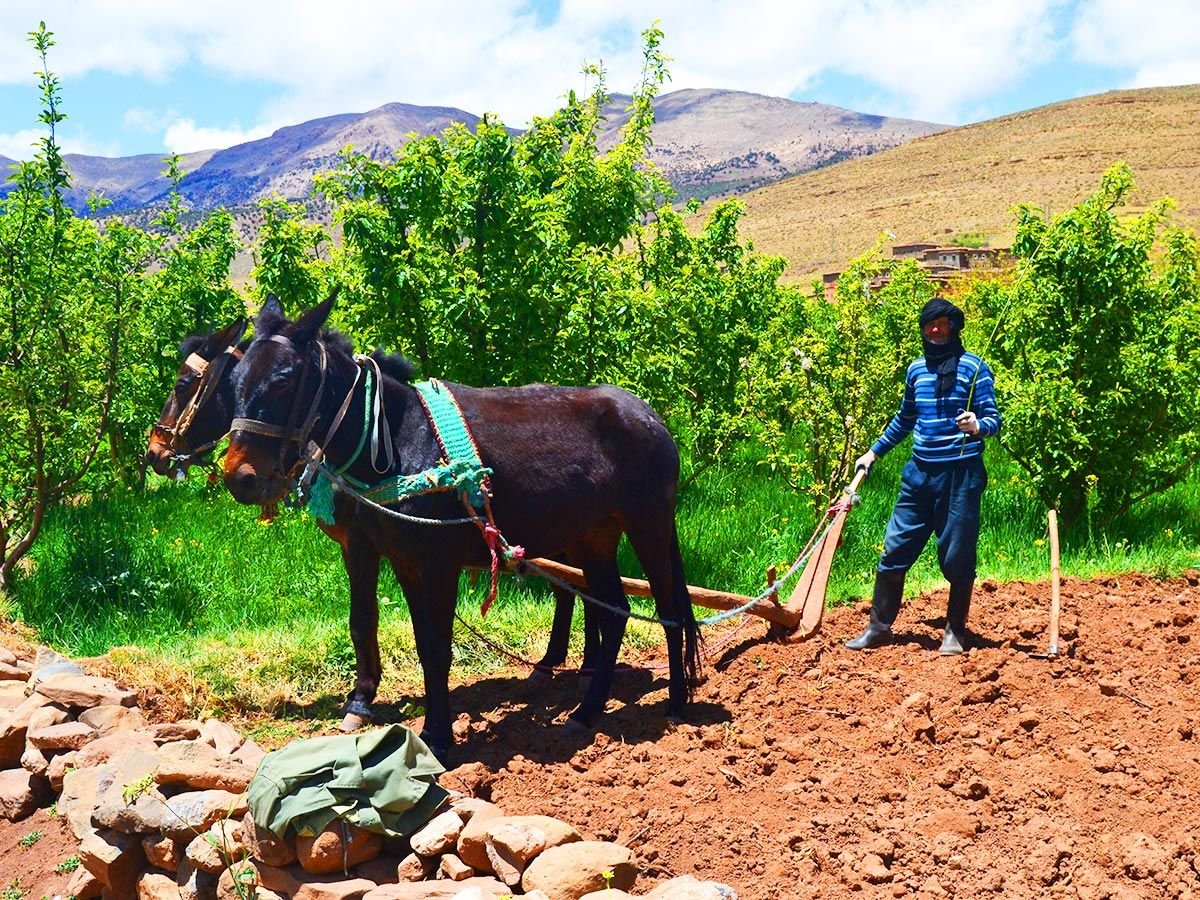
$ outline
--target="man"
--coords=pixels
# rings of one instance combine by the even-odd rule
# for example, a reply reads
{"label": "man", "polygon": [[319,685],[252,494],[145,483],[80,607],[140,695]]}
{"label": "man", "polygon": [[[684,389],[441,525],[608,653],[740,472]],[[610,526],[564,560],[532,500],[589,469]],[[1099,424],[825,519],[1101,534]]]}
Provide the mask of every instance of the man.
{"label": "man", "polygon": [[976,570],[981,496],[988,482],[983,462],[983,438],[998,434],[1001,419],[995,401],[992,373],[979,356],[965,351],[960,336],[964,323],[963,311],[942,297],[935,297],[926,304],[919,319],[925,354],[909,365],[901,408],[871,449],[856,461],[855,469],[867,469],[912,432],[913,454],[903,470],[900,493],[886,532],[883,551],[877,569],[869,626],[846,646],[857,651],[887,643],[900,607],[906,573],[924,549],[931,533],[937,535],[939,564],[951,587],[941,654],[961,654],[968,643],[966,624]]}

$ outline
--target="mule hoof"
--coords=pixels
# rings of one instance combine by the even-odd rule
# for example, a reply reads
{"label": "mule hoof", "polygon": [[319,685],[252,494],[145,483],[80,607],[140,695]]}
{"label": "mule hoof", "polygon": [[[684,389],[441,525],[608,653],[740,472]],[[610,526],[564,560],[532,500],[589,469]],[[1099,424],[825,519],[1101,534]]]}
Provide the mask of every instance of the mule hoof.
{"label": "mule hoof", "polygon": [[369,716],[365,717],[352,712],[347,712],[339,726],[339,730],[344,733],[348,733],[356,731],[370,724],[371,720]]}
{"label": "mule hoof", "polygon": [[554,673],[553,668],[540,664],[535,664],[527,677],[527,681],[533,684],[540,685],[548,684],[552,681]]}

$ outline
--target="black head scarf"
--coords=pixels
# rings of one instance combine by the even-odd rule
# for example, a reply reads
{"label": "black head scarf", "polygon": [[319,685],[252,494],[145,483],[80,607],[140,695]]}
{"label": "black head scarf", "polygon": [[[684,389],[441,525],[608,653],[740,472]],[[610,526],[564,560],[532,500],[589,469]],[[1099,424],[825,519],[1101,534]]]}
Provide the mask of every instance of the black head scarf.
{"label": "black head scarf", "polygon": [[940,405],[942,399],[952,393],[956,383],[958,360],[965,351],[960,335],[965,323],[964,315],[961,309],[942,297],[934,297],[925,304],[920,316],[919,323],[922,329],[927,323],[944,316],[949,319],[951,327],[950,337],[943,345],[937,345],[932,343],[922,335],[925,359],[928,370],[937,374],[936,393]]}

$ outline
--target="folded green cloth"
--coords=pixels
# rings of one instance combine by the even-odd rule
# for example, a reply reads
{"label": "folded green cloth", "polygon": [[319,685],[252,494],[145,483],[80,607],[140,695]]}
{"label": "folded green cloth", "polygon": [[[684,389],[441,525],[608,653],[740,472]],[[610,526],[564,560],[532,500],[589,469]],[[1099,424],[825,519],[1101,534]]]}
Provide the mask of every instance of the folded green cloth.
{"label": "folded green cloth", "polygon": [[265,756],[248,788],[248,804],[255,823],[282,838],[290,828],[297,834],[315,835],[337,818],[372,832],[392,836],[409,836],[423,825],[448,795],[435,778],[446,770],[420,738],[404,725],[395,724],[354,735],[337,735],[296,741]]}

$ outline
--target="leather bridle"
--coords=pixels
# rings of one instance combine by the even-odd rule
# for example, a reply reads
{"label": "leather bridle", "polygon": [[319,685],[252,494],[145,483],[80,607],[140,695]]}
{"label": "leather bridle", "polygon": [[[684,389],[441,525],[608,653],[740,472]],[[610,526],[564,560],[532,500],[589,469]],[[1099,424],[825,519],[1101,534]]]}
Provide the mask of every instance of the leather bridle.
{"label": "leather bridle", "polygon": [[[317,387],[307,413],[301,423],[300,416],[303,395],[313,367],[312,354],[305,354],[303,366],[286,424],[282,425],[245,417],[235,417],[230,424],[230,434],[239,431],[280,440],[279,451],[272,474],[291,480],[296,470],[304,464],[303,452],[298,452],[297,463],[287,470],[283,465],[289,446],[294,443],[298,445],[298,450],[302,451],[319,416],[319,408],[324,392],[328,365],[327,352],[323,343],[318,340],[319,376]],[[290,338],[282,335],[271,335],[257,340],[270,340],[299,352]]]}
{"label": "leather bridle", "polygon": [[226,369],[231,363],[241,359],[244,353],[235,345],[229,345],[210,362],[193,352],[184,361],[183,366],[198,376],[196,389],[173,425],[166,425],[160,421],[151,425],[151,432],[160,434],[172,460],[176,462],[188,462],[197,459],[217,445],[225,436],[224,434],[195,448],[185,444],[185,438],[197,414],[217,390]]}

